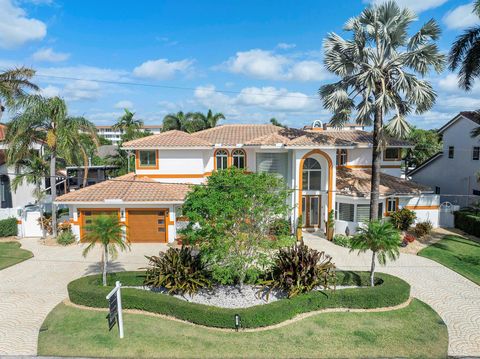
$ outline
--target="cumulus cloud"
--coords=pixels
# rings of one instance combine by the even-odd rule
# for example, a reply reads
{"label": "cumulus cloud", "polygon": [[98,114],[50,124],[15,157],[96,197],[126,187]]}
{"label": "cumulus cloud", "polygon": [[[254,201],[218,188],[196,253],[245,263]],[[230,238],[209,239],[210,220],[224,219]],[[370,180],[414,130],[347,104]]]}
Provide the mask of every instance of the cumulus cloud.
{"label": "cumulus cloud", "polygon": [[63,92],[65,99],[70,101],[91,100],[96,100],[102,95],[100,85],[96,82],[85,80],[79,80],[75,81],[69,82],[64,86]]}
{"label": "cumulus cloud", "polygon": [[10,48],[21,45],[29,41],[40,40],[46,36],[47,30],[46,24],[39,20],[28,17],[25,11],[10,0],[0,0],[0,47],[5,48]]}
{"label": "cumulus cloud", "polygon": [[133,74],[138,77],[145,78],[149,78],[159,80],[164,80],[173,78],[177,73],[185,73],[189,72],[193,70],[193,65],[194,61],[189,59],[185,59],[180,61],[172,61],[170,62],[166,59],[160,59],[156,60],[150,60],[143,63],[137,67],[133,69]]}
{"label": "cumulus cloud", "polygon": [[443,21],[449,29],[461,29],[476,25],[480,23],[480,19],[478,17],[473,11],[473,2],[467,4],[459,6],[454,9],[450,11],[443,17]]}
{"label": "cumulus cloud", "polygon": [[120,100],[122,101],[118,101],[114,106],[116,108],[120,109],[129,108],[129,109],[133,108],[133,102],[132,102],[128,100]]}
{"label": "cumulus cloud", "polygon": [[[442,5],[448,1],[446,0],[397,0],[398,5],[402,7],[406,7],[418,13],[431,9],[438,7]],[[385,2],[387,0],[367,0],[368,3],[376,4],[380,4]]]}
{"label": "cumulus cloud", "polygon": [[284,50],[292,49],[296,47],[296,44],[292,43],[284,43],[282,42],[277,44],[277,48]]}
{"label": "cumulus cloud", "polygon": [[35,61],[52,62],[61,62],[66,60],[70,57],[69,53],[56,52],[51,48],[43,48],[35,52],[32,56]]}
{"label": "cumulus cloud", "polygon": [[60,96],[60,91],[62,90],[58,87],[50,85],[40,89],[40,94],[45,97],[51,97]]}

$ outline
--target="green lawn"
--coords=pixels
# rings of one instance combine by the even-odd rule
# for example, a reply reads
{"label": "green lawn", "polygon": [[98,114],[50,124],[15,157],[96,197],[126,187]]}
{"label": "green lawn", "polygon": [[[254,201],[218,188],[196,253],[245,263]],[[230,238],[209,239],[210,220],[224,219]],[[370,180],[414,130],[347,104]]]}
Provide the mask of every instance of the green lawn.
{"label": "green lawn", "polygon": [[444,237],[442,240],[423,249],[417,254],[426,257],[435,261],[455,271],[479,285],[480,285],[480,244],[474,241],[466,239],[462,237],[449,235]]}
{"label": "green lawn", "polygon": [[49,314],[42,327],[39,337],[38,355],[50,356],[135,357],[173,357],[177,358],[206,357],[222,358],[233,357],[265,358],[302,357],[328,358],[341,357],[406,357],[437,358],[446,357],[448,340],[447,328],[440,318],[429,306],[415,299],[408,307],[395,311],[372,313],[327,313],[314,316],[277,329],[247,333],[224,332],[160,318],[137,314],[124,314],[125,338],[119,340],[116,326],[110,333],[107,327],[106,312],[91,311],[75,308],[60,304]]}
{"label": "green lawn", "polygon": [[33,253],[27,250],[19,248],[21,247],[20,243],[16,242],[0,242],[0,270],[14,265],[28,259],[33,257]]}

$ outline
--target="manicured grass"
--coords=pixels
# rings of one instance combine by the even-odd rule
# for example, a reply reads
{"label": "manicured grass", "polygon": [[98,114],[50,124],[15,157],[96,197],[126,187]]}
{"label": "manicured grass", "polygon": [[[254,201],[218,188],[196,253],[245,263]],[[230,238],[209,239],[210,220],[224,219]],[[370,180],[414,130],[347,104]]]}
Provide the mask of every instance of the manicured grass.
{"label": "manicured grass", "polygon": [[[404,281],[396,277],[381,272],[376,275],[377,285],[368,288],[369,272],[356,272],[338,271],[337,276],[337,285],[357,285],[368,286],[364,288],[351,288],[334,291],[314,292],[302,294],[290,299],[284,299],[264,305],[238,309],[221,308],[183,301],[172,296],[138,289],[126,288],[122,290],[122,301],[124,308],[141,310],[149,312],[163,314],[210,327],[233,328],[234,324],[232,319],[237,312],[241,316],[244,327],[253,328],[276,324],[292,318],[299,314],[327,308],[360,308],[365,309],[394,306],[403,303],[410,297],[410,286]],[[84,277],[71,282],[68,286],[69,298],[74,303],[92,307],[108,307],[105,297],[111,289],[115,280],[119,280],[125,286],[142,286],[144,272],[119,272],[108,276],[110,286],[102,287],[99,275]]]}
{"label": "manicured grass", "polygon": [[39,337],[38,355],[47,356],[134,357],[188,358],[197,357],[222,358],[276,358],[299,357],[330,358],[363,358],[368,357],[443,358],[447,357],[448,336],[446,327],[439,316],[428,306],[419,300],[413,300],[408,307],[395,311],[372,313],[326,313],[307,318],[280,328],[256,332],[225,332],[140,314],[124,314],[125,339],[119,339],[116,327],[109,333],[105,317],[106,313],[79,309],[60,304],[49,314],[42,327]]}
{"label": "manicured grass", "polygon": [[9,267],[26,260],[33,257],[33,253],[27,250],[20,248],[21,244],[17,242],[0,242],[0,270]]}
{"label": "manicured grass", "polygon": [[448,235],[438,242],[433,244],[428,247],[421,250],[418,255],[426,257],[435,261],[455,271],[479,285],[480,285],[480,244],[474,241],[469,240],[462,237]]}

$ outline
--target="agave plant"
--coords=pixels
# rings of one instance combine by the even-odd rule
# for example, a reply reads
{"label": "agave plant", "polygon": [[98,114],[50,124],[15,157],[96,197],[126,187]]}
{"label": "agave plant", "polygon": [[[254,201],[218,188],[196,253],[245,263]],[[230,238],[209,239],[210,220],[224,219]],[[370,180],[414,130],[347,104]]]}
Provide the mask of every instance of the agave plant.
{"label": "agave plant", "polygon": [[258,293],[265,293],[267,301],[272,290],[283,290],[287,292],[289,298],[293,297],[299,294],[311,291],[318,287],[322,287],[327,290],[331,285],[335,286],[335,265],[331,262],[332,258],[323,252],[311,249],[303,243],[287,248],[280,249],[276,256],[273,267],[266,280],[261,283],[261,288]]}
{"label": "agave plant", "polygon": [[155,256],[146,257],[149,261],[149,266],[146,270],[146,276],[143,285],[155,287],[162,287],[166,288],[169,294],[189,294],[190,296],[198,292],[199,288],[211,287],[211,282],[199,255],[194,255],[189,247],[183,247],[179,249],[170,248],[165,252]]}

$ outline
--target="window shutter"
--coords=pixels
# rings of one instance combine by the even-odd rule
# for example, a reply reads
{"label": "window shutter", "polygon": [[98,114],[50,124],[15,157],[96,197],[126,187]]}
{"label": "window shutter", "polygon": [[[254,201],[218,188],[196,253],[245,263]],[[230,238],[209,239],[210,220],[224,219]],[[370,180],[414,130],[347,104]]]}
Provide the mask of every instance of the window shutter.
{"label": "window shutter", "polygon": [[342,203],[338,203],[339,213],[338,218],[339,216],[339,220],[347,221],[352,222],[354,221],[354,204]]}
{"label": "window shutter", "polygon": [[357,207],[357,222],[365,222],[369,220],[370,213],[370,205],[368,204],[358,204]]}
{"label": "window shutter", "polygon": [[288,160],[287,153],[256,153],[256,160],[257,172],[264,172],[276,174],[286,179],[287,177],[288,164]]}

